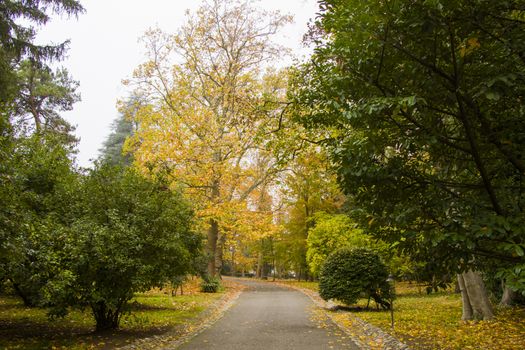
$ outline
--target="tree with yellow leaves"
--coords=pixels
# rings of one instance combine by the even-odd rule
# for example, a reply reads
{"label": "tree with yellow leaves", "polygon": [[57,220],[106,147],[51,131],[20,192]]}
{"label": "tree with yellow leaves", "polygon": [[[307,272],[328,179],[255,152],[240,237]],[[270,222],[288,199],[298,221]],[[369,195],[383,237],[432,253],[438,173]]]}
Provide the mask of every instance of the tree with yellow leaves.
{"label": "tree with yellow leaves", "polygon": [[271,96],[283,95],[282,82],[275,71],[265,77],[265,66],[284,52],[282,48],[271,41],[272,36],[291,19],[276,12],[262,11],[251,6],[248,1],[222,0],[206,1],[195,13],[187,12],[187,20],[176,35],[170,35],[157,30],[148,31],[144,38],[149,60],[140,65],[127,83],[135,88],[135,94],[142,97],[139,102],[125,107],[124,112],[137,123],[138,129],[125,147],[134,154],[135,165],[145,170],[168,171],[173,177],[175,186],[180,186],[196,205],[200,216],[207,223],[208,274],[213,277],[220,271],[222,263],[223,224],[231,213],[249,209],[247,199],[254,190],[268,182],[276,171],[276,160],[263,148],[266,141],[264,135],[278,123],[278,114],[273,107],[280,105],[272,103],[263,104]]}
{"label": "tree with yellow leaves", "polygon": [[309,230],[315,226],[315,214],[319,212],[334,213],[340,212],[346,199],[339,188],[335,174],[325,151],[314,144],[307,144],[302,147],[301,151],[293,160],[289,162],[287,171],[282,173],[281,197],[285,207],[285,214],[283,220],[285,228],[279,244],[283,256],[289,259],[290,267],[296,274],[298,278],[310,279],[314,276],[310,274],[306,257],[307,249],[307,239]]}

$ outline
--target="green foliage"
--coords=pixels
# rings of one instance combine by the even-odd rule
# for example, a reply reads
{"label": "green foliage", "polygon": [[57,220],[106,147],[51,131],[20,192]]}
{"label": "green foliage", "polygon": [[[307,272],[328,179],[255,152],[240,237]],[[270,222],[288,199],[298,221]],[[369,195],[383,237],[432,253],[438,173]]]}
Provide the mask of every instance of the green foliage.
{"label": "green foliage", "polygon": [[71,157],[76,139],[71,134],[73,129],[58,113],[69,110],[80,97],[76,92],[78,83],[72,80],[65,69],[54,71],[47,66],[48,61],[61,59],[68,44],[40,46],[34,44],[35,29],[32,25],[45,25],[53,14],[77,15],[84,10],[76,0],[25,1],[3,1],[0,10],[0,156],[0,281],[7,280],[28,306],[49,306],[51,316],[64,316],[70,307],[89,307],[95,318],[98,330],[116,328],[127,303],[135,292],[145,291],[155,286],[161,286],[190,271],[200,250],[201,238],[192,231],[193,212],[179,193],[171,190],[162,175],[157,175],[155,180],[148,180],[133,170],[107,165],[97,166],[83,176],[73,167]]}
{"label": "green foliage", "polygon": [[83,179],[81,190],[82,195],[78,210],[78,217],[72,225],[73,244],[68,250],[71,255],[70,267],[75,279],[73,287],[65,290],[64,303],[54,311],[60,313],[67,304],[74,305],[89,306],[93,312],[99,330],[117,327],[122,313],[135,292],[146,291],[155,286],[160,287],[190,270],[191,258],[198,253],[201,238],[191,230],[193,214],[190,208],[179,193],[169,190],[165,181],[159,179],[154,181],[146,179],[134,170],[107,165],[99,165]]}
{"label": "green foliage", "polygon": [[[72,81],[65,70],[52,71],[46,64],[63,57],[67,43],[56,45],[37,45],[33,43],[36,32],[35,26],[41,26],[49,22],[51,14],[76,15],[84,11],[79,2],[74,0],[53,0],[31,1],[3,1],[0,7],[0,204],[0,280],[9,279],[17,291],[29,305],[49,303],[49,295],[55,287],[68,280],[68,271],[59,269],[63,256],[60,252],[67,242],[63,239],[70,217],[68,210],[75,197],[74,185],[76,177],[69,158],[72,148],[66,146],[65,142],[73,142],[70,125],[58,115],[58,111],[69,110],[78,97],[75,93],[76,82]],[[42,127],[37,135],[33,135],[27,128],[26,118],[31,115]]]}
{"label": "green foliage", "polygon": [[310,270],[307,261],[307,242],[308,232],[314,225],[313,217],[318,212],[334,213],[339,211],[343,203],[344,198],[337,184],[334,172],[330,167],[330,163],[325,152],[318,148],[305,146],[293,161],[289,163],[290,170],[283,179],[284,199],[288,206],[288,219],[285,225],[285,231],[282,238],[282,242],[277,244],[277,250],[293,270],[297,273],[299,278],[308,278]]}
{"label": "green foliage", "polygon": [[117,327],[122,313],[133,294],[162,286],[191,271],[200,249],[201,237],[191,231],[193,212],[179,193],[169,190],[166,181],[159,177],[155,180],[148,180],[133,170],[108,165],[98,166],[83,177],[73,171],[67,150],[54,133],[44,136],[37,134],[26,139],[18,139],[8,160],[4,160],[11,175],[1,178],[5,184],[0,193],[5,200],[0,212],[0,231],[2,235],[0,263],[0,279],[9,280],[12,287],[28,306],[49,306],[51,316],[64,316],[70,306],[92,309],[99,330]]}
{"label": "green foliage", "polygon": [[[6,243],[10,235],[10,231],[7,224],[11,213],[9,202],[12,200],[13,192],[13,185],[11,179],[13,175],[13,170],[11,166],[11,156],[13,153],[14,141],[12,135],[11,126],[6,117],[0,114],[0,202],[3,203],[0,207],[0,257],[7,258],[7,245]],[[0,274],[2,274],[2,270],[0,268]]]}
{"label": "green foliage", "polygon": [[8,279],[17,293],[24,301],[26,305],[32,306],[37,305],[42,306],[49,305],[54,290],[70,279],[70,273],[63,267],[65,251],[68,247],[68,228],[73,219],[70,210],[75,205],[77,175],[73,172],[67,150],[55,135],[34,135],[27,138],[20,138],[12,146],[12,152],[1,161],[5,168],[1,193],[3,206],[0,210],[0,230],[3,239],[0,244],[0,279]]}
{"label": "green foliage", "polygon": [[76,91],[78,83],[71,78],[65,68],[54,71],[46,65],[29,60],[24,60],[16,67],[17,83],[19,92],[15,98],[11,115],[13,121],[22,132],[32,131],[54,133],[63,137],[65,143],[75,144],[77,140],[73,134],[74,128],[65,119],[60,116],[59,112],[72,110],[74,104],[80,100],[80,96]]}
{"label": "green foliage", "polygon": [[112,164],[130,165],[132,161],[130,153],[124,155],[123,148],[126,139],[132,135],[133,129],[133,125],[131,121],[127,120],[124,115],[120,115],[117,119],[115,119],[112,125],[112,131],[104,141],[102,149],[100,149],[101,155],[101,159]]}
{"label": "green foliage", "polygon": [[[92,309],[99,330],[117,327],[123,311],[134,292],[146,290],[154,286],[161,286],[192,269],[200,248],[201,238],[191,230],[193,214],[189,206],[178,192],[173,192],[160,174],[155,180],[147,180],[132,170],[100,165],[83,177],[73,166],[71,156],[75,140],[70,133],[72,129],[57,112],[69,110],[79,98],[75,91],[77,85],[64,70],[53,71],[46,66],[43,59],[60,58],[66,45],[39,47],[31,44],[33,29],[20,27],[12,20],[22,18],[42,24],[48,20],[46,10],[74,14],[83,11],[77,1],[56,1],[16,3],[8,1],[2,5],[0,41],[4,44],[0,50],[6,70],[1,78],[9,81],[12,86],[2,88],[2,97],[9,89],[9,98],[0,100],[0,201],[0,281],[7,281],[28,306],[44,306],[49,308],[51,316],[64,316],[70,306]],[[28,117],[33,120],[33,124],[27,122]]]}
{"label": "green foliage", "polygon": [[319,212],[314,215],[312,220],[315,224],[308,232],[307,244],[308,248],[306,256],[312,275],[317,276],[322,265],[329,254],[342,247],[355,248],[367,248],[379,254],[388,267],[389,271],[400,278],[416,280],[421,280],[416,274],[417,264],[413,262],[406,256],[400,254],[388,244],[381,240],[376,239],[357,228],[357,224],[346,214],[328,214],[324,212]]}
{"label": "green foliage", "polygon": [[322,265],[328,255],[336,250],[345,246],[356,248],[357,247],[370,247],[372,244],[370,237],[365,235],[347,215],[341,214],[337,214],[331,215],[324,212],[319,212],[314,215],[312,219],[315,224],[308,232],[306,258],[311,272],[317,276]]}
{"label": "green foliage", "polygon": [[372,298],[376,303],[384,308],[390,308],[389,300],[393,297],[393,292],[387,280],[388,276],[388,272],[385,265],[381,260],[379,255],[367,249],[363,248],[349,249],[351,248],[341,248],[328,256],[321,268],[319,279],[319,294],[324,300],[335,299],[339,300],[348,305],[354,304],[362,295],[366,298]]}
{"label": "green foliage", "polygon": [[[55,228],[59,231],[67,217],[59,202],[66,208],[74,196],[66,195],[66,185],[71,179],[70,161],[67,156],[70,150],[64,148],[63,142],[50,135],[29,136],[22,119],[33,112],[41,118],[49,117],[49,131],[70,131],[70,126],[56,114],[57,110],[67,110],[78,97],[74,93],[75,83],[71,81],[64,70],[53,73],[45,64],[63,57],[67,43],[56,45],[37,45],[33,43],[36,32],[34,25],[41,26],[48,22],[51,14],[76,15],[84,11],[79,2],[74,0],[53,0],[31,1],[3,1],[0,7],[0,204],[0,279],[16,278],[21,289],[28,290],[41,285],[59,274],[52,273],[48,275],[42,264],[49,265],[39,259],[46,255],[40,253],[48,249],[54,250]],[[27,303],[40,303],[43,296],[27,298]],[[48,251],[50,265],[56,264],[55,255]],[[35,279],[28,276],[35,276],[28,270],[39,271],[41,276]],[[73,89],[59,91],[63,82]],[[22,279],[27,286],[21,287]],[[40,293],[26,292],[33,295]]]}
{"label": "green foliage", "polygon": [[500,277],[525,292],[524,219],[525,123],[523,102],[525,67],[522,52],[525,41],[524,9],[522,1],[481,0],[472,2],[444,1],[418,1],[400,2],[380,1],[320,0],[321,12],[310,38],[317,47],[311,63],[302,67],[293,79],[294,99],[301,108],[296,114],[306,126],[333,130],[329,144],[334,161],[338,164],[342,188],[353,198],[362,227],[387,241],[396,242],[398,248],[418,261],[431,261],[434,274],[494,265],[498,266]]}
{"label": "green foliage", "polygon": [[42,63],[47,60],[56,60],[62,58],[67,48],[68,42],[55,45],[38,45],[33,42],[36,32],[35,26],[43,26],[49,21],[52,14],[65,14],[69,16],[75,16],[85,11],[79,1],[73,0],[40,0],[16,1],[8,0],[2,2],[0,12],[0,110],[4,109],[2,105],[12,99],[17,93],[14,70],[17,63],[24,58],[29,58],[34,62]]}
{"label": "green foliage", "polygon": [[219,279],[215,277],[204,277],[202,282],[201,285],[201,291],[207,293],[215,293],[219,291],[221,284]]}

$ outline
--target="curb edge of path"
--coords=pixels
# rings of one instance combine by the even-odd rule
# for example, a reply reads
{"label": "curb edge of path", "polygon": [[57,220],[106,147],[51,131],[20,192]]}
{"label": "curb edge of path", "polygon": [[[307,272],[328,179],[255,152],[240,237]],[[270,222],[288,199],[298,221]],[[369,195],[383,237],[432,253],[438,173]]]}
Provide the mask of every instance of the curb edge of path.
{"label": "curb edge of path", "polygon": [[350,327],[344,325],[336,319],[330,311],[333,311],[333,305],[321,299],[318,293],[314,291],[278,282],[267,282],[299,291],[310,298],[315,305],[319,307],[330,320],[340,329],[349,336],[352,341],[360,348],[368,350],[376,349],[375,347],[371,347],[368,343],[362,342],[361,337],[363,336],[374,339],[381,338],[383,346],[380,349],[387,350],[410,350],[409,346],[384,331],[380,328],[364,321],[360,318],[350,313],[348,313],[351,318],[352,323],[356,323],[358,327],[363,330],[362,335],[357,335],[352,331]]}

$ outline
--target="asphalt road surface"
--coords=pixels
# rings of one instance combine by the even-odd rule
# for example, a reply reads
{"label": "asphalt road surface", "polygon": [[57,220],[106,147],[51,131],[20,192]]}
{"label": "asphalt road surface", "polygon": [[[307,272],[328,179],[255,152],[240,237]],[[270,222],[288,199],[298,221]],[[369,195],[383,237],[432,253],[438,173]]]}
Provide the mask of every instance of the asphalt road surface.
{"label": "asphalt road surface", "polygon": [[248,286],[235,303],[216,323],[180,347],[181,350],[205,350],[209,349],[218,350],[320,350],[359,349],[350,339],[329,320],[323,314],[312,302],[309,298],[300,292],[266,283],[242,280],[235,281]]}

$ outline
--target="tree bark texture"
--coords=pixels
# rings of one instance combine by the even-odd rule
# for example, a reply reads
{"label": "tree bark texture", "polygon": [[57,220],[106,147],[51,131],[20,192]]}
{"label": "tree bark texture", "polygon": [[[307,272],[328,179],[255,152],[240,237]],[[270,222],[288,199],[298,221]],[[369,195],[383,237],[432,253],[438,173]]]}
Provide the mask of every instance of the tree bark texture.
{"label": "tree bark texture", "polygon": [[210,277],[216,277],[216,258],[217,244],[219,233],[219,227],[218,222],[214,219],[210,219],[208,231],[207,236],[207,243],[208,265],[207,272]]}
{"label": "tree bark texture", "polygon": [[500,301],[500,306],[507,307],[509,307],[513,305],[516,297],[516,292],[515,292],[508,287],[505,283],[506,282],[502,282],[503,293],[502,297]]}
{"label": "tree bark texture", "polygon": [[258,254],[257,264],[256,277],[257,278],[262,278],[263,272],[263,254],[261,250]]}
{"label": "tree bark texture", "polygon": [[482,278],[479,272],[470,270],[458,275],[458,281],[461,291],[463,310],[462,320],[482,319],[487,320],[493,319],[494,315],[493,309],[491,304]]}

